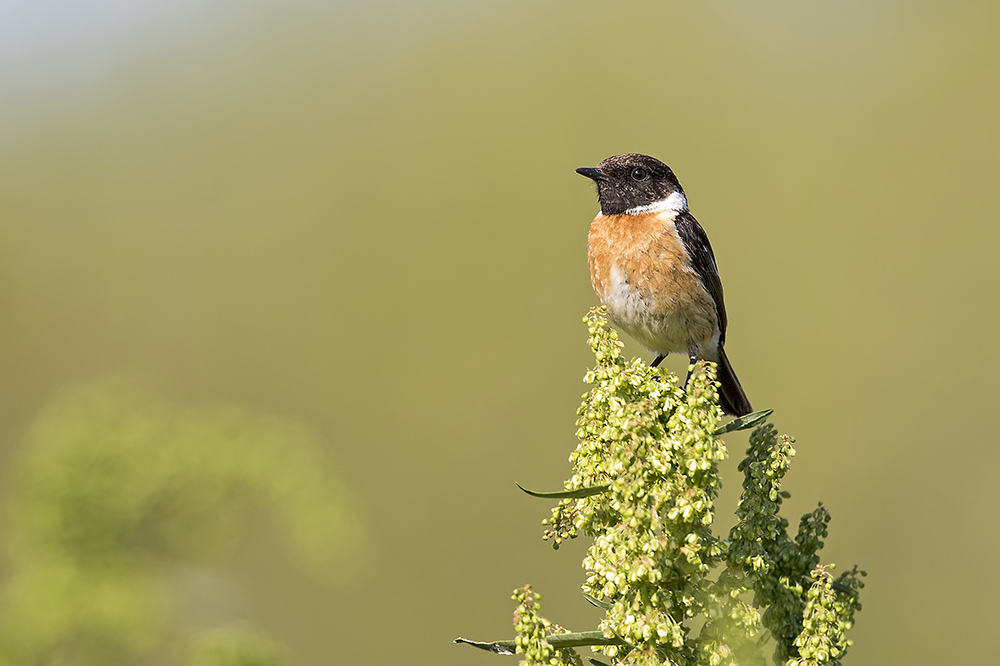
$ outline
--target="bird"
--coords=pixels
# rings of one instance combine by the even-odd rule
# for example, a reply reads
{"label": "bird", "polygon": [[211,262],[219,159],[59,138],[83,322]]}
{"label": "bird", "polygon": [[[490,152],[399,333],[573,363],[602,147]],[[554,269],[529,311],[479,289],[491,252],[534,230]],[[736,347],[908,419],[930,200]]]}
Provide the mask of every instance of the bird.
{"label": "bird", "polygon": [[700,359],[716,362],[721,407],[727,415],[744,416],[753,410],[725,352],[727,321],[722,284],[707,233],[689,211],[686,195],[672,169],[656,158],[642,154],[630,153],[609,157],[594,167],[576,168],[576,172],[595,182],[601,209],[591,223],[588,236],[588,261],[592,286],[611,320],[656,356],[650,365],[656,368],[669,353],[687,353],[692,366]]}

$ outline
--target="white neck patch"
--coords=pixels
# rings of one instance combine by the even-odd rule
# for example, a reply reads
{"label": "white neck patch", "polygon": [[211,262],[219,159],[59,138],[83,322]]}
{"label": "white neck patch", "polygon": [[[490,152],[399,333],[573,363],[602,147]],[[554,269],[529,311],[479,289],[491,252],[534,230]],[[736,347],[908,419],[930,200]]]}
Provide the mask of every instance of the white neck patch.
{"label": "white neck patch", "polygon": [[651,213],[669,212],[675,215],[688,209],[686,197],[680,192],[673,192],[667,197],[661,200],[645,205],[632,208],[626,210],[624,214],[631,215],[639,215]]}

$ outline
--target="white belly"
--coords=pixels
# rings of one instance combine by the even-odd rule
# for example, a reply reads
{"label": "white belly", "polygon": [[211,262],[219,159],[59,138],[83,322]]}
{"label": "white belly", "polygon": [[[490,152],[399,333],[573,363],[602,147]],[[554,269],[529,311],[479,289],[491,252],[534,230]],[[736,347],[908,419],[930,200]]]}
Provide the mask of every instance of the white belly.
{"label": "white belly", "polygon": [[624,274],[616,265],[610,268],[608,289],[600,295],[602,304],[606,306],[610,319],[638,342],[651,351],[658,354],[681,353],[686,355],[693,349],[700,358],[714,359],[720,333],[717,326],[706,337],[705,315],[692,300],[675,298],[668,294],[646,294],[629,283]]}

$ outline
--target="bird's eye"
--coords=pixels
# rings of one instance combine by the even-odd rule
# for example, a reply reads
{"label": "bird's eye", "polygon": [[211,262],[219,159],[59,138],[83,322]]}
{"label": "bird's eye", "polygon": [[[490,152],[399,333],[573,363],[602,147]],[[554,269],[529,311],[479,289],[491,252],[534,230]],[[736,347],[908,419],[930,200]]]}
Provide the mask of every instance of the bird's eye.
{"label": "bird's eye", "polygon": [[632,178],[637,181],[643,180],[647,178],[648,174],[646,170],[640,167],[634,169],[631,173]]}

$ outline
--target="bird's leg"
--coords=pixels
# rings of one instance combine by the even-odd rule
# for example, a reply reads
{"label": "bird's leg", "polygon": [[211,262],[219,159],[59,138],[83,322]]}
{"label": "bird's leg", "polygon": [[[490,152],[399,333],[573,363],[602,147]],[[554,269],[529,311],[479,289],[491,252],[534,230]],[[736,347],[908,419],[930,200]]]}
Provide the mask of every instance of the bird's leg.
{"label": "bird's leg", "polygon": [[689,347],[689,368],[687,376],[684,385],[684,389],[686,390],[689,381],[693,370],[693,366],[697,363],[698,360],[697,349],[693,347]]}
{"label": "bird's leg", "polygon": [[660,354],[650,363],[650,367],[658,367],[661,362],[666,358],[666,354]]}

